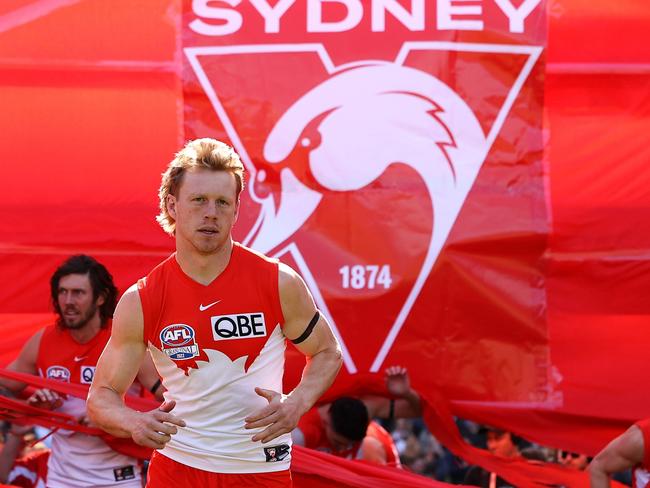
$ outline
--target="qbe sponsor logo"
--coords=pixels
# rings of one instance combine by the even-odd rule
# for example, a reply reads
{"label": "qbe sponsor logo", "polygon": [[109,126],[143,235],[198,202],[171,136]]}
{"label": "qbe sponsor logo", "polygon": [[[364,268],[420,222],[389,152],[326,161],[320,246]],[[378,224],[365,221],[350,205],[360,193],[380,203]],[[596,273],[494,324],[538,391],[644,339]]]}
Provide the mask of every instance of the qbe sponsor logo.
{"label": "qbe sponsor logo", "polygon": [[199,350],[195,340],[195,332],[191,326],[184,324],[172,324],[167,326],[160,332],[161,350],[173,360],[185,360],[190,359],[199,355]]}
{"label": "qbe sponsor logo", "polygon": [[48,367],[46,371],[46,375],[47,379],[50,379],[59,381],[70,382],[70,371],[65,367],[57,365]]}
{"label": "qbe sponsor logo", "polygon": [[264,313],[259,312],[255,313],[248,313],[228,315],[212,316],[211,318],[213,337],[216,341],[262,337],[267,336]]}
{"label": "qbe sponsor logo", "polygon": [[85,365],[81,367],[80,374],[80,382],[83,384],[91,384],[93,380],[95,372],[95,366],[87,366]]}

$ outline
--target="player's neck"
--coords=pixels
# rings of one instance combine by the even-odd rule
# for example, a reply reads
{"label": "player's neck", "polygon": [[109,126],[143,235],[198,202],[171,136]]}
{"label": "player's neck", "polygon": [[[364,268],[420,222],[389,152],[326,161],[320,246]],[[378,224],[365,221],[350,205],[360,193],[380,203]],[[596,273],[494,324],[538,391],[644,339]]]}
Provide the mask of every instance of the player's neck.
{"label": "player's neck", "polygon": [[78,329],[68,329],[72,337],[76,342],[80,344],[84,344],[89,342],[98,334],[101,329],[101,318],[97,312],[84,326]]}
{"label": "player's neck", "polygon": [[232,239],[228,239],[220,248],[211,253],[207,254],[198,253],[193,249],[186,246],[177,241],[176,259],[183,272],[196,282],[204,285],[208,285],[213,281],[226,269],[231,257],[233,247],[233,243]]}

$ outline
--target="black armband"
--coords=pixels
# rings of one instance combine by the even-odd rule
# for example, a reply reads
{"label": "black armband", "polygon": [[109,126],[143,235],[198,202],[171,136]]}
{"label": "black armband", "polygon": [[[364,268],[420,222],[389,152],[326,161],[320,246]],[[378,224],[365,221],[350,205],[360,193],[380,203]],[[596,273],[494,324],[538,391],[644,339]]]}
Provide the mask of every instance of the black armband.
{"label": "black armband", "polygon": [[303,333],[297,338],[290,341],[295,344],[299,344],[307,339],[311,334],[320,317],[320,312],[317,310],[315,314],[311,320]]}
{"label": "black armband", "polygon": [[161,385],[161,381],[159,378],[150,389],[149,391],[153,394],[155,395],[155,393],[157,390]]}

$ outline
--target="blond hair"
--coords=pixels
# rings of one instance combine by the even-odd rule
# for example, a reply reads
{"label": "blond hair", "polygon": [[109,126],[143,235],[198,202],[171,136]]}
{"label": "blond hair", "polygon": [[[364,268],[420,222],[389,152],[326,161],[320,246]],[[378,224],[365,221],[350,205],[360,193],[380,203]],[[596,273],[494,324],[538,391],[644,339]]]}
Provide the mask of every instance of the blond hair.
{"label": "blond hair", "polygon": [[175,231],[175,220],[169,215],[166,204],[168,195],[177,196],[185,171],[202,168],[217,171],[229,171],[235,176],[237,186],[236,193],[237,200],[244,187],[244,167],[239,157],[232,147],[220,141],[209,138],[203,138],[190,141],[177,153],[162,176],[161,185],[158,192],[160,212],[156,219],[163,229],[168,233],[173,235]]}

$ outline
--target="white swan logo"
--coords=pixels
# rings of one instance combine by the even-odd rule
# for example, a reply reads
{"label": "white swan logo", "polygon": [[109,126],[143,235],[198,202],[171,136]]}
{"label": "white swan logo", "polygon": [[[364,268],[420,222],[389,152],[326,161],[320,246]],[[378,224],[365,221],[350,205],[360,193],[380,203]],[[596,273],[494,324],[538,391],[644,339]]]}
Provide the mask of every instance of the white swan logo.
{"label": "white swan logo", "polygon": [[[433,207],[432,233],[421,269],[370,368],[373,372],[379,370],[412,308],[443,246],[495,138],[520,89],[541,52],[538,47],[448,43],[406,43],[394,62],[364,61],[337,67],[333,65],[322,45],[244,46],[189,48],[185,50],[189,60],[236,148],[252,173],[250,194],[262,207],[258,220],[244,243],[266,253],[284,246],[276,255],[291,252],[319,306],[328,317],[342,345],[345,365],[351,374],[358,370],[344,342],[310,269],[291,238],[314,212],[322,200],[322,192],[302,182],[285,162],[295,150],[302,150],[306,155],[311,176],[317,186],[328,191],[353,191],[365,187],[381,176],[391,163],[407,164],[419,173],[427,188]],[[262,154],[267,163],[278,166],[281,186],[280,198],[258,196],[254,188],[268,176],[262,171],[257,171],[199,61],[199,56],[259,52],[294,51],[316,51],[330,75],[325,81],[298,98],[278,120],[265,141]],[[435,76],[402,64],[409,52],[424,49],[464,50],[484,52],[523,54],[529,56],[511,89],[492,127],[486,134],[473,111],[459,95]]]}

